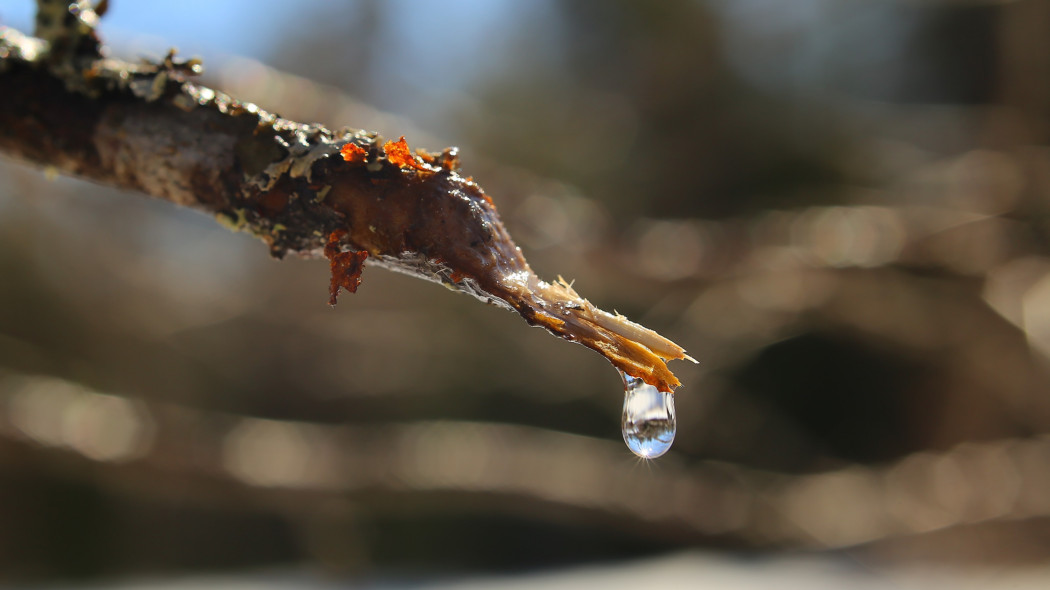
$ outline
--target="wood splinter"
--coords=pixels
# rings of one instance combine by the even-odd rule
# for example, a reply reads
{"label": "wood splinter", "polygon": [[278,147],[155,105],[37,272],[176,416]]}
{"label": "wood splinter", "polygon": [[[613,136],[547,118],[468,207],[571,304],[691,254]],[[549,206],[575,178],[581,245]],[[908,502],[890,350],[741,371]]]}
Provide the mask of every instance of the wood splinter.
{"label": "wood splinter", "polygon": [[[96,39],[93,31],[85,33],[87,2],[66,5],[81,15],[72,30],[49,30],[47,39],[37,39],[0,26],[0,137],[0,152],[108,185],[128,188],[210,213],[236,230],[248,231],[269,244],[273,256],[296,255],[328,258],[331,266],[330,303],[335,304],[339,288],[356,291],[364,265],[376,265],[440,283],[518,312],[528,323],[597,351],[622,371],[669,393],[680,384],[665,361],[690,358],[679,345],[621,316],[600,311],[561,280],[549,284],[536,277],[502,223],[491,198],[471,179],[460,174],[457,150],[450,148],[437,155],[411,152],[404,138],[391,142],[365,131],[334,132],[319,125],[306,125],[285,119],[195,82],[200,62],[175,59],[173,51],[160,63],[131,64],[103,57],[101,43],[70,43],[61,36]],[[48,47],[64,47],[62,54],[48,53]]]}

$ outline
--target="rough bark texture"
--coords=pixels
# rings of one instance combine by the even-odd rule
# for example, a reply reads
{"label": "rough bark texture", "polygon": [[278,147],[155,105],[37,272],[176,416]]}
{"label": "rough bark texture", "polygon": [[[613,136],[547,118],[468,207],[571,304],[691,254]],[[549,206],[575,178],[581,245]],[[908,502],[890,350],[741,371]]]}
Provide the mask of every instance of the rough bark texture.
{"label": "rough bark texture", "polygon": [[272,254],[326,255],[332,262],[332,302],[340,287],[356,289],[363,261],[435,281],[518,312],[527,322],[598,351],[621,370],[668,392],[679,384],[664,361],[686,357],[684,349],[621,316],[603,313],[561,281],[551,284],[537,279],[504,227],[490,197],[471,179],[460,175],[455,150],[449,148],[441,154],[411,153],[404,139],[386,142],[372,133],[353,130],[334,132],[320,126],[295,123],[194,82],[201,64],[169,56],[160,63],[131,64],[104,58],[92,27],[95,17],[85,2],[66,6],[66,27],[55,27],[50,2],[42,2],[38,30],[46,39],[31,38],[9,29],[0,30],[0,148],[7,155],[101,183],[134,190],[210,213],[233,229],[251,232],[269,245]]}

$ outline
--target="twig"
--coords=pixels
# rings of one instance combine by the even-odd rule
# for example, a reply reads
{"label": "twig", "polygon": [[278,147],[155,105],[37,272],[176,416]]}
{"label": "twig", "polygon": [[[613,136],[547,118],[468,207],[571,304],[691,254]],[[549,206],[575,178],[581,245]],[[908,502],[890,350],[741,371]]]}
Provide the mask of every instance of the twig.
{"label": "twig", "polygon": [[437,155],[410,151],[404,138],[387,142],[373,133],[347,129],[334,132],[319,125],[296,123],[195,82],[202,68],[198,60],[177,60],[174,49],[159,63],[133,64],[106,58],[93,28],[98,16],[87,2],[68,4],[41,0],[37,39],[0,28],[0,151],[15,157],[112,186],[128,188],[209,213],[233,229],[250,232],[267,243],[273,255],[328,256],[332,267],[331,302],[341,288],[356,289],[364,261],[436,282],[518,312],[529,323],[596,350],[623,371],[668,392],[680,384],[664,361],[688,357],[680,346],[625,318],[600,311],[563,281],[547,284],[534,274],[502,224],[491,198],[469,177],[461,176],[456,149],[450,148]]}

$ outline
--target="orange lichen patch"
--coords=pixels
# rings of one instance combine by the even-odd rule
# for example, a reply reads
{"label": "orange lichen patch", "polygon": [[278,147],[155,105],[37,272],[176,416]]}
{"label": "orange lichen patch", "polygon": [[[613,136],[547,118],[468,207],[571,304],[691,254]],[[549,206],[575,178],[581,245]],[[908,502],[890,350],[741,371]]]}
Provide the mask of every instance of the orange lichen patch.
{"label": "orange lichen patch", "polygon": [[443,150],[440,158],[442,167],[446,170],[453,171],[459,168],[460,163],[458,155],[458,148],[454,147],[448,147]]}
{"label": "orange lichen patch", "polygon": [[397,142],[388,141],[384,144],[383,148],[386,153],[388,160],[402,168],[409,168],[421,171],[432,171],[426,163],[418,159],[412,154],[404,137],[402,135]]}
{"label": "orange lichen patch", "polygon": [[459,149],[456,147],[445,147],[440,154],[435,155],[423,149],[417,149],[415,154],[419,157],[427,164],[433,167],[440,167],[450,172],[458,169],[460,164],[458,155]]}
{"label": "orange lichen patch", "polygon": [[462,280],[466,278],[465,274],[459,271],[451,271],[449,278],[453,283],[458,283],[462,281]]}
{"label": "orange lichen patch", "polygon": [[340,148],[340,153],[345,161],[356,164],[366,162],[367,151],[354,143],[347,143]]}
{"label": "orange lichen patch", "polygon": [[340,287],[347,289],[350,293],[355,293],[360,283],[365,260],[368,256],[367,250],[343,252],[340,247],[340,243],[347,234],[347,230],[338,230],[330,234],[324,249],[324,255],[329,259],[331,276],[329,305],[336,305]]}
{"label": "orange lichen patch", "polygon": [[426,163],[429,164],[435,164],[436,156],[421,148],[416,148],[416,155]]}

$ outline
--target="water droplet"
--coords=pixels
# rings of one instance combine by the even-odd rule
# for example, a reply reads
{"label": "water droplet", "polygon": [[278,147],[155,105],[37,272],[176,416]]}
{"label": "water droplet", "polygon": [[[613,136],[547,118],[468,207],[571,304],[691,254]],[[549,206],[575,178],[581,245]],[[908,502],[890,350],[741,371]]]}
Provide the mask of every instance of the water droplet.
{"label": "water droplet", "polygon": [[671,448],[676,432],[676,417],[673,394],[663,392],[641,380],[621,372],[625,385],[625,397],[622,418],[622,431],[625,442],[632,452],[642,458],[651,459],[661,456]]}

